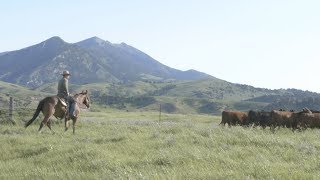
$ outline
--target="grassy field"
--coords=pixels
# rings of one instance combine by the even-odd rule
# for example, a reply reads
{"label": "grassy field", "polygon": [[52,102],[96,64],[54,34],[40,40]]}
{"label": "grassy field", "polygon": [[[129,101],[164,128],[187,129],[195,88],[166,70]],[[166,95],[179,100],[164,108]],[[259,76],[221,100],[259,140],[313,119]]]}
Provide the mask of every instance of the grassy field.
{"label": "grassy field", "polygon": [[13,126],[0,124],[0,179],[22,178],[29,179],[147,179],[320,179],[320,173],[320,130],[309,130],[294,133],[288,129],[280,129],[273,134],[269,129],[260,129],[236,127],[219,127],[220,116],[197,115],[163,114],[159,123],[159,114],[151,112],[123,112],[110,110],[110,112],[83,112],[76,130],[76,135],[72,135],[72,130],[64,132],[63,123],[56,123],[52,126],[56,133],[52,134],[48,128],[38,135],[39,120],[26,129],[20,124]]}

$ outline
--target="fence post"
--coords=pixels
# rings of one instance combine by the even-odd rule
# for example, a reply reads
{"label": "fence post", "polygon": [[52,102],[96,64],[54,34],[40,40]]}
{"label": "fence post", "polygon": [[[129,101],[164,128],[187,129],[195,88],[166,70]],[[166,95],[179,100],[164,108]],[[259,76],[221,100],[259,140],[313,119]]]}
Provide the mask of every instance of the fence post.
{"label": "fence post", "polygon": [[15,124],[14,120],[13,119],[13,108],[14,110],[13,101],[13,97],[10,97],[9,112],[9,121],[14,124]]}
{"label": "fence post", "polygon": [[161,120],[161,103],[159,106],[159,124]]}

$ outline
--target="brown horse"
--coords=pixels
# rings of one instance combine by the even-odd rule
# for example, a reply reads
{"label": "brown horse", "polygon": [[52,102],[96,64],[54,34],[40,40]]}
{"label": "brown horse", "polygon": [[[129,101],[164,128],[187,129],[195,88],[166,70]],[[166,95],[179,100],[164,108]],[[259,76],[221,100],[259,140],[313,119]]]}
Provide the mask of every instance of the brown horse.
{"label": "brown horse", "polygon": [[90,106],[90,100],[88,95],[88,91],[86,90],[87,91],[82,91],[81,93],[74,95],[73,100],[75,102],[74,111],[74,115],[69,116],[68,114],[65,118],[65,131],[67,131],[69,127],[69,120],[72,119],[73,123],[73,134],[75,134],[75,125],[79,116],[80,112],[80,105],[84,104],[88,109]]}
{"label": "brown horse", "polygon": [[90,102],[87,89],[86,90],[74,95],[73,98],[74,104],[75,102],[74,109],[74,116],[72,115],[73,116],[66,115],[67,110],[66,107],[61,101],[58,96],[55,96],[47,97],[40,101],[37,107],[36,111],[31,119],[27,122],[26,121],[25,127],[27,127],[36,119],[40,112],[42,112],[44,116],[44,118],[41,123],[39,128],[39,132],[40,132],[43,126],[47,125],[50,130],[52,131],[51,126],[51,122],[50,118],[53,116],[60,119],[65,118],[65,131],[68,129],[69,125],[69,120],[72,119],[73,121],[73,133],[75,133],[75,125],[80,113],[80,105],[82,104],[86,105],[87,108],[89,108],[89,104]]}

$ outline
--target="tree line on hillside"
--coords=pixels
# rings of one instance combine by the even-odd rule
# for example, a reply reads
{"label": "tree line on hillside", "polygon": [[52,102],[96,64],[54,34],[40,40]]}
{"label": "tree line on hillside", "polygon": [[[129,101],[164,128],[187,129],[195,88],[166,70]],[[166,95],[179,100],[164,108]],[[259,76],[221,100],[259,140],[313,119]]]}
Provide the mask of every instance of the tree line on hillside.
{"label": "tree line on hillside", "polygon": [[123,109],[127,107],[126,106],[125,104],[130,104],[136,107],[137,108],[141,108],[147,106],[156,102],[156,100],[154,97],[148,96],[137,96],[131,97],[115,96],[104,94],[93,100],[100,104],[116,107],[115,108]]}
{"label": "tree line on hillside", "polygon": [[[210,99],[182,98],[174,103],[166,103],[169,104],[173,104],[167,107],[172,107],[172,110],[168,109],[168,112],[175,112],[177,104],[185,103],[189,107],[194,108],[195,112],[207,114],[216,114],[221,112],[225,109],[246,110],[252,109],[269,111],[277,109],[298,110],[308,106],[311,109],[320,110],[320,98],[309,97],[305,98],[299,98],[291,96],[289,97],[283,97],[275,100],[262,106],[263,102],[258,106],[256,102],[245,101],[241,101],[231,104],[229,102],[217,101]],[[105,105],[112,106],[116,108],[122,109],[126,108],[126,103],[138,109],[154,104],[160,104],[157,100],[155,95],[159,95],[171,88],[169,86],[151,94],[148,94],[128,97],[115,95],[100,94],[92,99],[99,104]]]}
{"label": "tree line on hillside", "polygon": [[297,110],[301,109],[305,107],[309,107],[311,109],[320,110],[320,98],[318,97],[316,98],[312,97],[302,98],[292,97],[288,97],[286,98],[281,98],[276,100],[265,107],[264,110],[270,110],[284,108],[282,109],[293,110]]}

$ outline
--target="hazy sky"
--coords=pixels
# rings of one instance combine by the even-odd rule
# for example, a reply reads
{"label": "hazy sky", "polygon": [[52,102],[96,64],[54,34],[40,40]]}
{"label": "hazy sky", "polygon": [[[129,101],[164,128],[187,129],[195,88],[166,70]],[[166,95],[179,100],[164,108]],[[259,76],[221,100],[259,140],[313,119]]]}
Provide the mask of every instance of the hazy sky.
{"label": "hazy sky", "polygon": [[0,9],[0,52],[20,49],[40,42],[53,36],[59,36],[67,42],[73,43],[94,36],[116,43],[124,42],[141,50],[165,65],[182,70],[195,69],[230,82],[251,85],[258,87],[275,89],[282,88],[292,88],[320,92],[320,1],[316,0],[156,0],[66,0],[31,0],[25,1],[11,0],[1,2]]}

